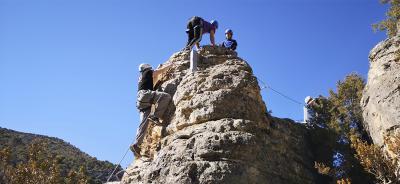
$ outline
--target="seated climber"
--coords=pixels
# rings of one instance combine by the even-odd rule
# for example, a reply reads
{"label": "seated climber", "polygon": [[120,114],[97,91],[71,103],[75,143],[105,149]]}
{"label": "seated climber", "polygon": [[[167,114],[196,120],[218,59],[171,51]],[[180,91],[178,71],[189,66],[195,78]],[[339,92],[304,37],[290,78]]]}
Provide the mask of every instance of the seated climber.
{"label": "seated climber", "polygon": [[217,28],[218,30],[218,22],[215,20],[208,22],[204,20],[200,17],[195,16],[191,18],[187,24],[187,27],[186,32],[188,35],[188,41],[186,45],[185,50],[191,50],[195,44],[198,50],[200,47],[200,43],[203,34],[207,33],[211,34],[210,35],[211,46],[215,46],[215,33]]}
{"label": "seated climber", "polygon": [[[149,124],[149,120],[154,123],[160,125],[160,120],[163,116],[171,100],[171,96],[167,93],[159,91],[155,91],[153,85],[153,73],[156,73],[158,71],[153,71],[151,65],[143,63],[139,66],[139,70],[141,74],[139,81],[137,101],[137,107],[140,113],[140,120],[141,122],[138,129],[136,137],[136,142],[130,146],[132,151],[136,157],[140,156],[140,146],[143,141],[145,133],[147,129]],[[156,105],[153,113],[151,113],[151,109],[152,105]]]}
{"label": "seated climber", "polygon": [[237,44],[236,40],[232,39],[233,33],[234,32],[230,29],[227,29],[225,32],[226,40],[220,45],[223,47],[228,48],[232,50],[236,50],[237,46]]}

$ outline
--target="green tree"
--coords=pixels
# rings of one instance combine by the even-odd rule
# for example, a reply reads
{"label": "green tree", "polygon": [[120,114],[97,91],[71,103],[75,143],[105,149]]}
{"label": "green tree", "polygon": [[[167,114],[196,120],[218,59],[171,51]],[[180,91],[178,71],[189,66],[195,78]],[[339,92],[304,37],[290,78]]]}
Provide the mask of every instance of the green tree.
{"label": "green tree", "polygon": [[[371,139],[366,131],[364,127],[360,102],[365,83],[361,76],[354,74],[350,74],[342,81],[338,81],[336,92],[332,90],[329,91],[329,97],[327,98],[321,96],[316,99],[315,103],[311,106],[313,114],[312,116],[310,125],[315,131],[316,127],[325,129],[324,140],[319,143],[322,150],[324,150],[328,158],[317,160],[317,166],[329,167],[329,175],[334,178],[335,181],[340,182],[348,181],[354,183],[372,183],[374,177],[366,172],[365,172],[359,161],[354,156],[356,152],[351,146],[351,141],[350,137],[353,135],[366,142],[371,142]],[[320,170],[328,170],[328,169],[318,168]]]}
{"label": "green tree", "polygon": [[49,153],[48,149],[48,143],[46,142],[34,141],[29,147],[26,162],[20,162],[17,164],[12,163],[11,152],[9,147],[0,150],[0,183],[19,184],[60,184],[64,183],[71,184],[88,184],[95,183],[88,175],[86,171],[86,167],[81,166],[78,172],[72,169],[68,172],[70,173],[67,178],[63,174],[61,170],[61,157]]}
{"label": "green tree", "polygon": [[387,32],[388,37],[392,37],[396,35],[398,30],[397,29],[397,24],[400,20],[400,0],[380,0],[381,3],[385,4],[389,4],[390,6],[389,10],[386,13],[387,18],[384,20],[378,23],[374,24],[373,25],[374,30],[382,30],[380,31],[386,30]]}

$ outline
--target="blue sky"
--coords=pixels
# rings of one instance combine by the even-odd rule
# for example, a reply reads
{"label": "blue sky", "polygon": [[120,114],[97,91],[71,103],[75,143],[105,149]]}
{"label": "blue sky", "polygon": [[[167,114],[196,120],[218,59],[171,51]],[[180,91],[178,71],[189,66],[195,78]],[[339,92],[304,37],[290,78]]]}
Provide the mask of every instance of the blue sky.
{"label": "blue sky", "polygon": [[[117,163],[133,139],[138,125],[138,113],[135,107],[135,99],[137,88],[137,66],[144,61],[155,66],[164,62],[175,52],[179,51],[185,44],[187,38],[184,31],[187,19],[196,14],[208,20],[217,19],[221,25],[215,36],[218,43],[222,42],[224,38],[223,31],[227,28],[233,29],[235,38],[238,42],[238,54],[252,65],[255,75],[276,89],[299,101],[303,101],[305,96],[327,95],[328,90],[334,88],[337,81],[342,79],[351,72],[357,72],[366,78],[368,70],[368,53],[373,46],[386,37],[384,32],[374,33],[371,28],[371,24],[383,19],[387,8],[375,0],[285,0],[191,1],[82,0],[0,0],[0,127],[62,138],[95,157]],[[274,116],[302,119],[302,107],[287,100],[269,90],[263,90],[262,94],[268,108],[272,111]],[[130,152],[122,165],[126,166],[134,159]],[[209,44],[209,37],[204,35],[202,44]]]}

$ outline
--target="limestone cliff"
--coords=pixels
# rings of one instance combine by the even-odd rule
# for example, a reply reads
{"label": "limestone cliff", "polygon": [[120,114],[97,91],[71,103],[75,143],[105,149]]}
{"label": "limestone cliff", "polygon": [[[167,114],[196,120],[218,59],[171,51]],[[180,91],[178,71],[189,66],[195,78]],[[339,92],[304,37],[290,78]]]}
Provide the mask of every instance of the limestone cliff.
{"label": "limestone cliff", "polygon": [[369,57],[370,61],[370,66],[367,83],[363,93],[363,97],[361,102],[363,110],[363,116],[366,123],[366,126],[375,144],[382,145],[384,135],[388,135],[400,130],[400,63],[399,59],[400,47],[400,35],[381,42],[371,50]]}
{"label": "limestone cliff", "polygon": [[189,72],[189,52],[179,52],[173,55],[164,65],[172,64],[172,70],[168,75],[168,79],[160,87],[174,97],[166,116],[167,125],[163,127],[151,125],[144,142],[141,147],[142,153],[148,156],[135,160],[128,168],[121,182],[127,184],[140,183],[216,183],[220,184],[249,183],[253,184],[262,183],[305,183],[316,183],[316,176],[312,151],[309,148],[308,130],[302,125],[296,124],[292,121],[273,118],[268,115],[263,101],[260,94],[260,88],[251,68],[247,62],[237,56],[236,52],[224,48],[204,46],[200,51],[199,71],[193,73]]}

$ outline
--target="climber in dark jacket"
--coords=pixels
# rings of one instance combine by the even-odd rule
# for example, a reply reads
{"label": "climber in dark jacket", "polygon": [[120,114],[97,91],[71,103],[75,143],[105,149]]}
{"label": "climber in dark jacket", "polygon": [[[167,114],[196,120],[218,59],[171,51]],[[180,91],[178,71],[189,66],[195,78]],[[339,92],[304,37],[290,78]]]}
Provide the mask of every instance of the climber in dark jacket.
{"label": "climber in dark jacket", "polygon": [[237,46],[237,44],[236,40],[232,39],[233,33],[234,32],[230,29],[227,29],[225,32],[226,40],[220,45],[223,47],[228,48],[232,50],[236,50]]}
{"label": "climber in dark jacket", "polygon": [[[141,122],[138,129],[135,143],[131,145],[131,149],[134,153],[136,157],[140,157],[140,145],[142,144],[144,136],[149,124],[149,120],[156,124],[160,124],[160,118],[162,118],[171,100],[171,96],[167,93],[159,91],[154,91],[153,84],[153,76],[156,72],[152,70],[152,67],[148,64],[143,63],[139,66],[139,70],[141,74],[138,85],[137,103],[137,107],[140,113],[140,120]],[[151,109],[152,105],[155,105],[154,113],[151,113]]]}
{"label": "climber in dark jacket", "polygon": [[200,47],[200,43],[203,34],[208,33],[210,34],[210,41],[212,46],[215,46],[215,33],[217,28],[218,30],[218,22],[215,20],[208,22],[204,20],[200,17],[195,16],[191,18],[187,24],[187,27],[186,32],[188,35],[188,41],[185,48],[187,50],[193,49],[192,48],[195,44],[198,50]]}

